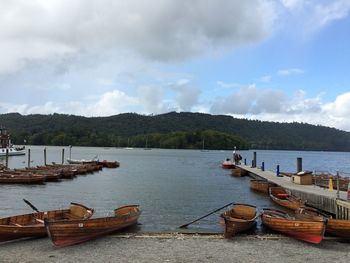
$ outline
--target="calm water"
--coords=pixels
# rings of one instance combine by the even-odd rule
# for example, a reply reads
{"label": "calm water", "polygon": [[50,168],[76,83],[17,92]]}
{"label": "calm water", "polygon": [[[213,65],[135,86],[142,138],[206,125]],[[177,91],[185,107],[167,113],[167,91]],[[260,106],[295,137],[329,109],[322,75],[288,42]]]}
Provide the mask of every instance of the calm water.
{"label": "calm water", "polygon": [[[230,171],[219,168],[221,161],[233,155],[231,151],[215,151],[203,152],[195,150],[166,150],[154,149],[150,150],[136,149],[131,150],[111,148],[73,147],[71,154],[73,159],[91,159],[97,154],[100,160],[118,160],[121,164],[120,168],[114,169],[106,169],[102,171],[84,176],[80,176],[73,180],[67,180],[57,183],[53,182],[38,186],[0,185],[0,216],[19,214],[32,211],[21,199],[29,199],[38,209],[43,210],[66,207],[71,201],[83,203],[90,207],[94,207],[98,216],[111,215],[114,208],[127,204],[140,204],[143,213],[140,219],[141,231],[178,231],[177,227],[212,211],[230,202],[238,202],[254,204],[259,208],[273,205],[268,197],[251,191],[248,177],[240,178],[230,177]],[[281,166],[280,170],[292,172],[296,171],[296,157],[303,157],[303,169],[334,172],[338,170],[345,174],[350,172],[350,153],[277,151],[257,151],[257,162],[259,167],[264,160],[266,169],[275,170],[277,164]],[[196,231],[221,231],[218,221],[218,213],[203,219],[199,223],[191,225],[190,229]],[[43,164],[43,147],[31,146],[31,166]],[[47,162],[61,162],[62,147],[47,147]],[[27,156],[9,157],[9,167],[14,168],[26,167],[27,163]],[[253,155],[253,151],[241,151],[240,153],[250,164]],[[65,148],[66,157],[69,156],[69,148]],[[0,159],[0,163],[4,163],[4,159]]]}

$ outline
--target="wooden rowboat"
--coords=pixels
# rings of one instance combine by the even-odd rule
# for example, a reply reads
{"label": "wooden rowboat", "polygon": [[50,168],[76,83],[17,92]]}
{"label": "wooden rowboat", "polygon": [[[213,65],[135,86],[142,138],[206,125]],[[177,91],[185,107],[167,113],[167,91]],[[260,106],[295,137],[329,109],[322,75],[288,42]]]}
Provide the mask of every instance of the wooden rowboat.
{"label": "wooden rowboat", "polygon": [[345,238],[350,238],[350,220],[340,219],[335,219],[330,216],[326,215],[320,211],[316,209],[308,207],[302,207],[296,211],[296,217],[299,218],[311,218],[314,220],[327,220],[326,231],[329,234]]}
{"label": "wooden rowboat", "polygon": [[270,187],[269,189],[269,193],[272,200],[278,204],[282,206],[292,210],[295,211],[305,204],[304,203],[301,199],[300,199],[292,195],[288,192],[282,187]]}
{"label": "wooden rowboat", "polygon": [[94,210],[86,207],[80,204],[75,203],[71,203],[70,208],[62,210],[56,210],[19,215],[4,218],[0,218],[0,242],[18,239],[22,238],[37,237],[42,237],[47,236],[47,234],[44,223],[44,219],[63,219],[61,220],[74,218],[85,219],[89,218],[93,214]]}
{"label": "wooden rowboat", "polygon": [[275,231],[280,232],[287,235],[297,239],[316,244],[320,243],[322,241],[326,227],[326,221],[321,221],[309,219],[298,219],[291,217],[286,213],[280,210],[268,209],[264,208],[261,215],[262,223],[269,228]]}
{"label": "wooden rowboat", "polygon": [[270,187],[274,187],[277,185],[274,183],[270,182],[266,180],[264,180],[252,179],[250,182],[250,188],[256,191],[258,191],[264,193],[269,194],[269,189]]}
{"label": "wooden rowboat", "polygon": [[46,229],[54,245],[60,247],[72,245],[84,242],[98,237],[136,224],[141,212],[138,205],[129,205],[118,208],[114,210],[114,216],[110,217],[95,218],[86,220],[71,220],[67,221],[61,220],[45,220]]}
{"label": "wooden rowboat", "polygon": [[237,233],[245,231],[251,228],[255,225],[257,216],[256,207],[251,205],[245,204],[234,204],[231,209],[221,214],[220,217],[223,218],[225,225],[225,232],[224,234],[225,238],[230,238],[236,235]]}
{"label": "wooden rowboat", "polygon": [[7,173],[1,173],[0,176],[0,184],[44,184],[46,177],[43,175],[23,175]]}
{"label": "wooden rowboat", "polygon": [[102,167],[111,168],[116,168],[120,166],[120,163],[117,161],[112,161],[102,160],[104,161],[99,161],[98,164],[104,166]]}

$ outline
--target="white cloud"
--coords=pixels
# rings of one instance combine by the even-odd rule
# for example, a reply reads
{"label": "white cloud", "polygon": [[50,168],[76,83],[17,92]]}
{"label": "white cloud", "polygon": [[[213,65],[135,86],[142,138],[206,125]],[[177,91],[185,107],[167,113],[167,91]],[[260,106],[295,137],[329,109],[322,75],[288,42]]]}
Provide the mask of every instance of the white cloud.
{"label": "white cloud", "polygon": [[277,71],[278,75],[286,76],[290,75],[303,74],[304,72],[304,70],[297,68],[291,68],[287,69],[282,69]]}
{"label": "white cloud", "polygon": [[314,19],[318,21],[321,26],[323,26],[333,21],[341,19],[347,16],[350,10],[350,1],[348,0],[338,0],[336,1],[331,1],[331,3],[325,4],[324,5],[320,4],[316,5],[315,10],[315,17]]}
{"label": "white cloud", "polygon": [[266,75],[260,78],[261,83],[262,82],[265,82],[266,83],[271,81],[272,77],[273,76],[267,75]]}
{"label": "white cloud", "polygon": [[189,1],[163,0],[125,1],[119,0],[76,0],[26,1],[16,0],[10,1],[0,0],[0,50],[2,57],[0,64],[0,73],[10,73],[37,62],[46,63],[53,63],[67,57],[72,61],[78,62],[81,56],[93,56],[97,57],[102,53],[112,51],[133,53],[143,58],[159,61],[176,61],[183,60],[196,56],[233,48],[245,44],[254,43],[263,39],[269,34],[274,12],[273,5],[259,0],[218,0],[214,2],[210,0],[193,0]]}

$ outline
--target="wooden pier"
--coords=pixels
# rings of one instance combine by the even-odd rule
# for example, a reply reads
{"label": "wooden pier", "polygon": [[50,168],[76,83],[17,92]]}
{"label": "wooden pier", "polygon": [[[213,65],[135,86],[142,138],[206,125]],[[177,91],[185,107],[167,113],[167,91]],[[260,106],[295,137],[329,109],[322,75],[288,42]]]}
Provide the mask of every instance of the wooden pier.
{"label": "wooden pier", "polygon": [[309,205],[327,212],[334,214],[339,218],[348,219],[350,218],[350,202],[346,201],[342,201],[347,199],[347,192],[343,191],[339,191],[339,197],[336,190],[330,191],[326,188],[322,188],[318,186],[314,185],[301,185],[293,183],[292,178],[287,176],[277,176],[276,172],[268,171],[263,171],[258,168],[245,165],[236,165],[241,169],[247,171],[250,176],[259,179],[264,179],[274,183],[289,190],[294,195],[300,198],[304,201]]}

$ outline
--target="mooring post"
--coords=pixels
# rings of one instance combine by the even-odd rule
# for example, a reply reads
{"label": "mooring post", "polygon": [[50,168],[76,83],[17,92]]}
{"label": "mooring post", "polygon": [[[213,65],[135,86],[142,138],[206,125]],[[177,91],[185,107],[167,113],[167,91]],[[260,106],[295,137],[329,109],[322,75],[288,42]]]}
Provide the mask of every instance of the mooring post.
{"label": "mooring post", "polygon": [[253,152],[253,168],[255,168],[257,163],[257,153],[255,152]]}
{"label": "mooring post", "polygon": [[297,159],[297,172],[301,172],[302,170],[302,159],[303,158],[299,157]]}
{"label": "mooring post", "polygon": [[31,153],[30,155],[31,151],[32,150],[28,149],[28,168],[30,168],[31,157]]}
{"label": "mooring post", "polygon": [[277,164],[276,170],[276,174],[279,178],[280,174],[280,168],[279,164]]}
{"label": "mooring post", "polygon": [[10,150],[6,149],[6,156],[5,165],[7,169],[8,167],[8,156],[9,152],[8,151]]}
{"label": "mooring post", "polygon": [[62,164],[64,164],[64,147],[62,150]]}
{"label": "mooring post", "polygon": [[264,171],[265,170],[264,167],[264,160],[262,163],[261,170]]}
{"label": "mooring post", "polygon": [[339,183],[339,171],[337,171],[337,179],[336,183],[337,189],[337,197],[339,200],[340,196]]}
{"label": "mooring post", "polygon": [[47,165],[46,152],[46,146],[44,149],[44,165],[46,166]]}
{"label": "mooring post", "polygon": [[251,168],[254,168],[254,160],[252,160],[251,163]]}
{"label": "mooring post", "polygon": [[244,165],[247,165],[246,158],[244,158]]}

